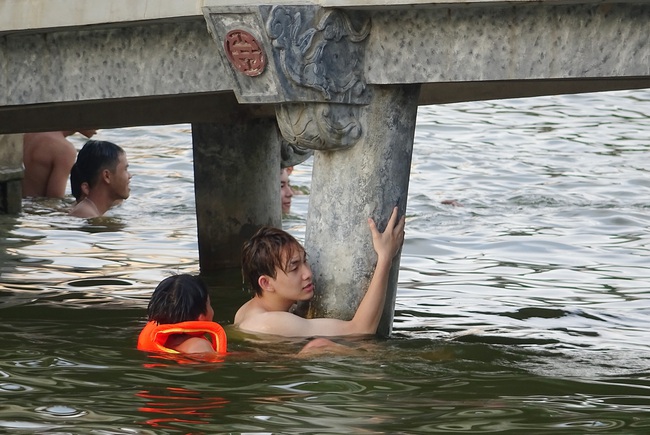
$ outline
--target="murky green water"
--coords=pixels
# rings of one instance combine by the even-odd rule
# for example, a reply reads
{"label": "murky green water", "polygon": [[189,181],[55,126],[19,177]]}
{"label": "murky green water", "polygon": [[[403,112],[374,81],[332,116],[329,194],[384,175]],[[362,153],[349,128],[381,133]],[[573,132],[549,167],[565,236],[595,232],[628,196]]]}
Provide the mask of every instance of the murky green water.
{"label": "murky green water", "polygon": [[[106,218],[91,223],[66,216],[70,201],[26,201],[21,216],[0,216],[0,432],[57,434],[240,433],[580,433],[647,434],[650,430],[650,295],[650,90],[462,104],[420,108],[408,204],[407,237],[403,251],[393,337],[387,340],[346,342],[358,350],[352,355],[296,358],[301,342],[272,343],[261,346],[229,330],[231,356],[221,363],[190,365],[152,358],[134,349],[150,293],[159,280],[171,273],[198,271],[190,127],[185,125],[100,131],[99,138],[114,141],[127,150],[133,175],[132,196]],[[239,288],[237,272],[209,281],[217,319],[226,326],[245,295]],[[282,224],[297,237],[303,239],[309,195],[294,196],[293,213]],[[312,163],[297,166],[291,181],[308,190]],[[456,198],[464,207],[443,206],[442,199]]]}

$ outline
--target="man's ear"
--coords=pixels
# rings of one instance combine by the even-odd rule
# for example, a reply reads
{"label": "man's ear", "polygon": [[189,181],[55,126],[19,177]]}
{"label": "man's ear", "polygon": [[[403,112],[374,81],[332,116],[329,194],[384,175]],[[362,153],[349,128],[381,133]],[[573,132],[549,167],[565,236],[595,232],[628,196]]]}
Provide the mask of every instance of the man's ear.
{"label": "man's ear", "polygon": [[111,171],[108,169],[103,169],[101,175],[102,180],[108,184],[112,183],[111,182]]}
{"label": "man's ear", "polygon": [[263,291],[273,291],[273,287],[271,282],[271,278],[267,275],[261,275],[258,279],[258,283],[260,287]]}

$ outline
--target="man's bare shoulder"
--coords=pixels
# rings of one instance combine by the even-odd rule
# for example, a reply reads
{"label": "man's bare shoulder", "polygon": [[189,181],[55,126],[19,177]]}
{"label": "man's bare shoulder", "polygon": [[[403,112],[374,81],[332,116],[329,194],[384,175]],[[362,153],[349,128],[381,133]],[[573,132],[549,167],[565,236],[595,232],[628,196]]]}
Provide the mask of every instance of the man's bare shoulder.
{"label": "man's bare shoulder", "polygon": [[72,143],[60,132],[43,132],[39,133],[26,133],[23,138],[24,142],[24,152],[29,155],[34,159],[55,159],[62,155],[65,159],[73,158],[73,164],[77,153],[76,149]]}
{"label": "man's bare shoulder", "polygon": [[70,216],[82,218],[92,218],[97,217],[97,210],[86,201],[82,201],[74,206],[69,212]]}
{"label": "man's bare shoulder", "polygon": [[267,311],[250,307],[251,309],[241,312],[242,309],[236,313],[234,326],[244,331],[256,333],[290,336],[300,336],[300,324],[306,320],[294,314],[283,311]]}
{"label": "man's bare shoulder", "polygon": [[56,131],[54,132],[47,132],[29,133],[25,133],[23,137],[24,144],[29,145],[35,144],[36,145],[46,145],[55,143],[58,144],[67,144],[72,145],[61,132]]}
{"label": "man's bare shoulder", "polygon": [[254,303],[254,299],[252,299],[242,305],[237,311],[234,317],[234,325],[236,326],[248,318],[250,314],[255,311]]}

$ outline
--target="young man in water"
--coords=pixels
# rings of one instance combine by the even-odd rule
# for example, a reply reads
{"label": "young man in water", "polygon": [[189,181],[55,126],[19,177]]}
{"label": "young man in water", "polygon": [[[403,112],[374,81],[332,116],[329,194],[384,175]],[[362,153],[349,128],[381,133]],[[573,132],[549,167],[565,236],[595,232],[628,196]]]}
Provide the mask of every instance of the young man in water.
{"label": "young man in water", "polygon": [[244,277],[254,292],[254,297],[240,308],[235,315],[234,325],[244,331],[294,337],[364,335],[376,333],[385,301],[389,272],[393,258],[403,243],[405,220],[404,216],[398,219],[395,207],[384,232],[380,233],[372,219],[368,220],[374,247],[378,257],[374,273],[368,289],[352,319],[348,321],[328,318],[306,319],[289,312],[296,302],[311,300],[314,293],[311,269],[307,263],[305,250],[296,239],[284,231],[269,227],[261,228],[242,248],[242,269]]}
{"label": "young man in water", "polygon": [[[75,147],[67,138],[78,131],[51,131],[49,132],[27,133],[23,135],[23,153],[24,175],[22,183],[22,197],[41,197],[64,198],[68,179],[77,154]],[[97,130],[79,130],[78,132],[90,139],[95,134]]]}
{"label": "young man in water", "polygon": [[76,161],[71,170],[70,177],[73,195],[77,198],[77,203],[70,212],[70,215],[85,218],[91,218],[101,216],[112,207],[115,203],[128,198],[130,193],[129,183],[132,175],[128,172],[128,163],[126,154],[122,148],[110,142],[90,140],[80,150]]}

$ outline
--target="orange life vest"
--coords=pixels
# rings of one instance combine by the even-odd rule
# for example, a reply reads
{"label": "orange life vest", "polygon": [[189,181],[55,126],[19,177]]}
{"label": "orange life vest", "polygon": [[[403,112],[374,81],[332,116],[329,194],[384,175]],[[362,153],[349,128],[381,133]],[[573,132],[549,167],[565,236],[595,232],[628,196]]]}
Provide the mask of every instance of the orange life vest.
{"label": "orange life vest", "polygon": [[186,334],[199,337],[209,334],[211,341],[211,345],[216,352],[225,354],[227,351],[227,339],[225,331],[218,323],[210,321],[189,321],[172,324],[158,324],[153,321],[149,321],[144,327],[139,336],[137,346],[138,350],[179,354],[182,352],[169,348],[165,347],[166,342],[170,335],[177,334]]}

